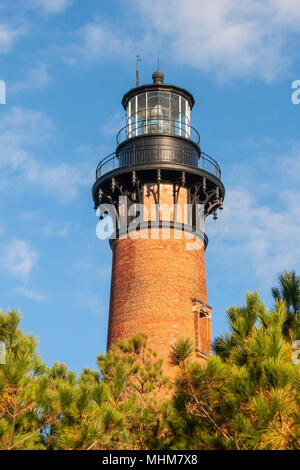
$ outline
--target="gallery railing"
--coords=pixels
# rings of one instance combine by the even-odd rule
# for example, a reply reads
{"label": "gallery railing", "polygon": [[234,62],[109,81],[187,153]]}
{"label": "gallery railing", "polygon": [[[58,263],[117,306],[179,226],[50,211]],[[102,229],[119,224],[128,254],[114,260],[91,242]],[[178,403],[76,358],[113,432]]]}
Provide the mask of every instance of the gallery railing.
{"label": "gallery railing", "polygon": [[119,156],[114,152],[102,159],[96,169],[96,179],[98,179],[108,172],[117,168],[131,166],[139,164],[156,163],[176,163],[193,166],[204,170],[221,179],[221,170],[219,165],[216,160],[204,152],[196,153],[195,151],[187,149],[176,149],[172,146],[161,146],[157,147],[147,147],[134,149],[136,148],[134,147]]}

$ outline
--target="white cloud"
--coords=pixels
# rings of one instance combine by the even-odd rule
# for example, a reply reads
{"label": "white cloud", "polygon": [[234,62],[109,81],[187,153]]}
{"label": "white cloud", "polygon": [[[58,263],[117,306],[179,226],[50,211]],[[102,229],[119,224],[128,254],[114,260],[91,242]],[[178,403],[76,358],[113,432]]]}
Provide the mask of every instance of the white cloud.
{"label": "white cloud", "polygon": [[105,137],[115,136],[125,125],[126,121],[125,117],[123,112],[119,112],[114,115],[110,117],[101,125],[99,129],[99,133]]}
{"label": "white cloud", "polygon": [[103,316],[107,314],[108,307],[101,297],[93,294],[93,293],[86,291],[82,291],[76,295],[73,300],[77,301],[76,302],[76,308],[84,309],[86,311],[98,316]]}
{"label": "white cloud", "polygon": [[47,13],[53,13],[53,14],[62,12],[73,3],[73,0],[29,0],[29,5],[27,6],[32,7],[41,10]]}
{"label": "white cloud", "polygon": [[47,237],[55,237],[62,238],[68,235],[70,228],[70,223],[60,223],[47,217],[39,211],[26,211],[21,214],[21,216],[24,221],[29,223],[32,229],[36,229],[41,232]]}
{"label": "white cloud", "polygon": [[135,55],[136,46],[133,39],[120,27],[107,21],[102,18],[97,18],[92,22],[88,23],[77,31],[78,42],[67,47],[66,48],[66,62],[73,64],[84,60],[88,62],[97,62],[105,59],[114,60],[125,60],[131,55]]}
{"label": "white cloud", "polygon": [[13,146],[16,147],[31,147],[43,144],[52,136],[53,130],[53,125],[46,115],[38,111],[25,109],[17,106],[13,106],[4,114],[2,116],[0,120],[0,144],[3,148],[0,157],[0,165],[6,162],[5,152],[3,152],[5,145],[9,148]]}
{"label": "white cloud", "polygon": [[127,60],[138,52],[143,56],[153,56],[155,50],[159,47],[165,57],[182,65],[192,66],[201,70],[214,72],[219,79],[248,76],[259,77],[267,81],[274,80],[286,71],[297,53],[300,30],[300,9],[298,0],[246,0],[240,3],[233,0],[215,0],[211,3],[204,0],[172,0],[165,2],[158,0],[130,0],[127,20],[120,24],[110,22],[103,18],[98,18],[82,27],[79,33],[79,41],[68,48],[67,62],[74,63],[84,60],[95,62],[102,60]]}
{"label": "white cloud", "polygon": [[104,281],[108,281],[110,280],[111,272],[111,267],[110,265],[106,265],[99,267],[101,268],[96,269],[94,264],[86,261],[82,261],[84,262],[79,262],[73,267],[78,271],[79,271],[84,274],[88,272],[92,273],[93,277],[96,278],[100,279]]}
{"label": "white cloud", "polygon": [[[272,172],[270,171],[271,165],[266,165],[265,174],[262,166],[256,176],[256,181],[252,182],[251,168],[249,168],[249,181],[241,174],[241,184],[239,188],[231,186],[228,189],[224,203],[224,210],[220,215],[218,224],[208,221],[206,230],[213,247],[211,257],[215,251],[222,259],[222,263],[232,272],[237,264],[245,272],[252,270],[262,283],[275,279],[278,272],[291,269],[299,270],[300,258],[300,207],[298,202],[300,198],[300,173],[296,171],[299,164],[300,152],[293,154],[292,149],[289,159],[272,155]],[[255,168],[259,168],[258,162],[254,159],[248,164]],[[286,178],[286,173],[293,168],[293,179]],[[268,180],[268,187],[264,184]],[[239,267],[237,272],[240,273]]]}
{"label": "white cloud", "polygon": [[212,3],[205,0],[187,0],[183,2],[179,0],[173,0],[166,2],[155,0],[150,3],[145,0],[133,1],[136,7],[153,30],[153,37],[157,36],[166,56],[171,52],[174,59],[181,63],[185,63],[204,70],[213,70],[219,77],[252,75],[261,77],[266,80],[271,80],[277,77],[285,68],[291,58],[292,51],[288,50],[288,45],[293,33],[300,34],[300,10],[298,0],[269,0],[262,2],[258,0],[250,0],[239,2],[232,0],[216,0]]}
{"label": "white cloud", "polygon": [[51,166],[43,164],[36,159],[28,159],[24,166],[24,175],[27,181],[41,186],[44,191],[51,194],[55,197],[65,201],[70,201],[77,196],[80,187],[90,184],[92,180],[92,171],[87,170],[86,164],[72,165],[64,163]]}
{"label": "white cloud", "polygon": [[10,84],[9,85],[9,93],[18,93],[30,90],[40,90],[44,88],[50,84],[53,80],[52,76],[51,76],[47,70],[47,66],[41,62],[34,68],[28,71],[23,80]]}
{"label": "white cloud", "polygon": [[21,277],[26,278],[30,273],[37,261],[37,252],[30,248],[30,247],[26,241],[18,239],[15,239],[5,246],[2,246],[2,254],[0,258],[1,263],[1,267],[17,277]]}
{"label": "white cloud", "polygon": [[26,30],[25,26],[15,26],[1,22],[0,23],[0,53],[5,53],[9,52],[12,48],[15,42],[21,35],[25,34]]}
{"label": "white cloud", "polygon": [[29,299],[30,299],[42,302],[47,300],[47,297],[43,294],[36,290],[31,289],[24,287],[20,287],[15,289],[15,292]]}
{"label": "white cloud", "polygon": [[11,107],[0,121],[0,163],[1,173],[0,186],[5,186],[5,181],[22,176],[23,183],[36,184],[44,191],[63,201],[70,201],[77,195],[80,187],[90,184],[92,177],[92,169],[85,164],[69,164],[65,163],[51,164],[35,156],[38,147],[45,145],[53,134],[53,126],[50,120],[42,113],[17,107]]}
{"label": "white cloud", "polygon": [[57,236],[63,238],[61,237],[65,237],[69,232],[70,227],[69,225],[65,225],[64,228],[63,228],[57,232]]}

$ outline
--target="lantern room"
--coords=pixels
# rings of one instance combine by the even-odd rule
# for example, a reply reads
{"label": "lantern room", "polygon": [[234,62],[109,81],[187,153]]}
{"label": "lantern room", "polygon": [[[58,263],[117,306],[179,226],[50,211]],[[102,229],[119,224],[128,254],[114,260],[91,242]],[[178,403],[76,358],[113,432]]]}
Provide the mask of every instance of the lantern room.
{"label": "lantern room", "polygon": [[161,71],[157,71],[152,74],[153,84],[149,85],[144,85],[131,90],[125,95],[122,102],[126,112],[126,125],[122,132],[120,141],[139,136],[155,134],[175,135],[189,139],[191,138],[190,112],[194,102],[192,95],[185,90],[175,86],[163,84],[164,75]]}

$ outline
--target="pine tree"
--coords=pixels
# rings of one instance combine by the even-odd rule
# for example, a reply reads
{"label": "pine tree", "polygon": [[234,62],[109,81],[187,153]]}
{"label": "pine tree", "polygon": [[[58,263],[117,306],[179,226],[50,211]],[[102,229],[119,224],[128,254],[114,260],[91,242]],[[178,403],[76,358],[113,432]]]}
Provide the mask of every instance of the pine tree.
{"label": "pine tree", "polygon": [[61,414],[61,420],[52,427],[52,436],[54,436],[54,449],[86,449],[90,450],[117,449],[148,449],[156,446],[164,431],[164,408],[162,396],[168,393],[168,382],[162,373],[162,362],[151,349],[147,347],[147,338],[143,335],[138,335],[129,341],[123,341],[112,347],[106,355],[98,355],[99,372],[88,369],[84,369],[75,385],[75,390],[73,384],[58,385]]}
{"label": "pine tree", "polygon": [[69,370],[65,364],[56,363],[48,369],[37,354],[37,340],[30,335],[24,335],[19,327],[21,318],[18,312],[10,311],[4,314],[0,313],[0,341],[4,342],[6,351],[5,363],[0,365],[0,449],[135,449],[158,447],[158,443],[166,428],[164,422],[165,407],[161,398],[169,395],[169,382],[162,374],[162,362],[151,349],[147,347],[147,336],[138,335],[130,340],[113,346],[107,354],[98,356],[99,372],[85,368],[79,376]]}
{"label": "pine tree", "polygon": [[257,293],[247,294],[245,306],[230,307],[227,311],[231,331],[214,342],[215,355],[210,357],[205,365],[193,359],[193,346],[190,339],[182,339],[170,349],[170,361],[179,372],[174,389],[162,373],[162,362],[147,345],[147,336],[140,334],[128,341],[122,341],[115,345],[104,355],[98,355],[98,370],[84,369],[79,376],[59,362],[48,368],[37,354],[37,340],[30,335],[24,335],[20,327],[20,313],[12,311],[0,315],[0,341],[5,343],[6,354],[4,364],[0,364],[0,449],[82,449],[86,450],[177,449],[300,449],[300,365],[293,361],[293,339],[298,338],[297,321],[290,325],[288,336],[285,330],[288,312],[299,318],[294,295],[288,304],[286,292],[282,290],[276,299],[274,311],[267,310]]}
{"label": "pine tree", "polygon": [[286,308],[286,319],[283,326],[283,331],[286,337],[290,339],[300,339],[300,277],[293,271],[290,272],[284,272],[278,275],[278,281],[279,287],[272,287],[272,294],[275,301],[281,300],[285,302]]}
{"label": "pine tree", "polygon": [[[209,358],[205,367],[186,358],[180,362],[177,357],[175,364],[180,364],[180,374],[177,380],[173,411],[169,419],[169,439],[165,444],[167,448],[212,449],[300,449],[300,365],[293,364],[291,343],[284,337],[282,330],[286,317],[286,307],[284,302],[277,302],[273,313],[266,310],[257,293],[247,294],[246,305],[240,308],[232,307],[227,310],[232,334],[219,338],[215,343],[216,355]],[[177,356],[180,356],[181,342],[177,346]]]}
{"label": "pine tree", "polygon": [[46,367],[37,354],[37,340],[30,335],[24,335],[19,327],[21,318],[19,312],[11,311],[4,313],[0,312],[0,339],[5,345],[5,359],[4,364],[0,364],[0,449],[10,450],[15,449],[38,449],[43,448],[40,438],[54,419],[58,416],[51,405],[51,398],[46,394],[49,382],[46,372]]}

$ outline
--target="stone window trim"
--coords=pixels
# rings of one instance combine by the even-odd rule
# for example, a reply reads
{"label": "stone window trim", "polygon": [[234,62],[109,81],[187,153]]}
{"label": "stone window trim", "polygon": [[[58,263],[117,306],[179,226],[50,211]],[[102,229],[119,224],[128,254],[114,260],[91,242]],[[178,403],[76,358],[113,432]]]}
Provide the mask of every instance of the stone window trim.
{"label": "stone window trim", "polygon": [[203,318],[211,318],[211,315],[212,307],[207,304],[199,299],[195,298],[191,298],[192,304],[193,302],[192,312],[198,312],[200,315],[200,319]]}
{"label": "stone window trim", "polygon": [[211,351],[205,351],[210,341],[211,331],[211,314],[212,308],[200,299],[195,298],[191,298],[192,304],[192,312],[194,316],[195,345],[195,353],[197,357],[207,360],[208,356],[210,355]]}

